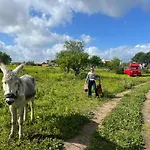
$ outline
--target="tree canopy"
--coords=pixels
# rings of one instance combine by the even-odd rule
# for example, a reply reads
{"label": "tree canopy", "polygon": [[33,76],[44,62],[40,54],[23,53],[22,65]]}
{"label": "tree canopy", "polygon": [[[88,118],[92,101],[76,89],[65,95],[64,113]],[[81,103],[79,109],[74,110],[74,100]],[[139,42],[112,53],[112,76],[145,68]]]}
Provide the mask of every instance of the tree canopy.
{"label": "tree canopy", "polygon": [[112,63],[111,61],[111,66],[113,70],[117,70],[115,69],[118,68],[120,66],[120,62],[121,62],[119,58],[113,58]]}
{"label": "tree canopy", "polygon": [[1,61],[5,64],[10,64],[12,60],[10,56],[4,52],[0,51],[0,61]]}
{"label": "tree canopy", "polygon": [[145,64],[146,65],[150,64],[150,52],[145,53],[143,52],[139,52],[136,54],[135,55],[132,59],[132,61],[135,61],[141,64]]}
{"label": "tree canopy", "polygon": [[139,52],[136,54],[135,55],[132,59],[132,61],[134,61],[142,64],[143,62],[144,64],[145,60],[146,54],[143,52]]}
{"label": "tree canopy", "polygon": [[104,66],[108,68],[108,69],[113,71],[118,74],[122,74],[123,72],[124,65],[125,66],[129,64],[125,63],[121,63],[121,60],[120,59],[115,57],[114,59],[113,57],[113,60],[105,63]]}
{"label": "tree canopy", "polygon": [[64,50],[63,50],[59,53],[56,54],[56,61],[59,66],[65,71],[68,73],[70,70],[71,68],[74,71],[75,75],[78,75],[83,68],[87,66],[88,62],[88,59],[89,55],[85,52],[84,51],[84,42],[78,41],[66,41],[64,44]]}
{"label": "tree canopy", "polygon": [[89,59],[89,62],[92,66],[96,67],[97,66],[102,66],[103,64],[102,60],[100,59],[101,58],[95,55],[94,55]]}

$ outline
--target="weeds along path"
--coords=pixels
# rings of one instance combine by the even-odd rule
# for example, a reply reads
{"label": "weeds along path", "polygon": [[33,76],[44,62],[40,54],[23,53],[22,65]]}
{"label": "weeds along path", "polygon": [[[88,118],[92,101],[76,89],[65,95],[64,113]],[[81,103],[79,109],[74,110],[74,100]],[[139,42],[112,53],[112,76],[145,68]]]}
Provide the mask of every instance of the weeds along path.
{"label": "weeds along path", "polygon": [[[109,101],[105,103],[100,107],[98,107],[93,110],[94,116],[88,124],[86,124],[77,136],[69,140],[64,142],[64,148],[67,150],[84,150],[89,146],[92,135],[93,132],[101,125],[102,121],[116,106],[118,101],[120,101],[123,96],[131,91],[133,89],[130,89],[123,92],[116,94],[114,98]],[[145,84],[148,82],[140,84],[136,86],[135,87],[135,88]],[[149,120],[150,122],[150,119]]]}
{"label": "weeds along path", "polygon": [[94,116],[92,120],[87,124],[85,125],[79,134],[80,135],[78,135],[74,138],[69,140],[64,143],[64,146],[66,150],[83,150],[87,148],[89,146],[92,134],[98,127],[99,126],[101,125],[102,121],[116,106],[118,101],[126,94],[132,90],[128,90],[126,91],[125,91],[121,93],[116,94],[115,98],[114,98],[110,101],[105,103],[100,107],[95,108],[95,110],[93,110]]}
{"label": "weeds along path", "polygon": [[142,135],[143,135],[144,142],[145,146],[144,144],[144,150],[150,150],[150,91],[145,95],[146,97],[146,101],[144,103],[142,111],[144,123],[143,126],[143,131]]}

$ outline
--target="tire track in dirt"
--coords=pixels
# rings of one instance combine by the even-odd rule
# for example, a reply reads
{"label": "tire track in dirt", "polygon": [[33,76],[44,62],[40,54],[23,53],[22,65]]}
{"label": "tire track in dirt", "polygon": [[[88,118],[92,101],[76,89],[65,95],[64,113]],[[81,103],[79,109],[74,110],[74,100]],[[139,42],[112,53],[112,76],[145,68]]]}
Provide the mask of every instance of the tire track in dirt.
{"label": "tire track in dirt", "polygon": [[146,92],[145,98],[146,96],[146,101],[144,102],[142,110],[143,118],[143,129],[142,133],[144,141],[144,145],[143,149],[146,150],[150,150],[150,89],[147,94]]}
{"label": "tire track in dirt", "polygon": [[129,90],[127,90],[121,93],[116,94],[114,98],[110,101],[105,103],[100,107],[95,108],[95,110],[93,110],[94,116],[88,124],[86,124],[77,136],[69,140],[64,142],[64,148],[67,150],[83,150],[87,148],[89,146],[92,135],[92,134],[101,124],[103,119],[116,107],[117,103],[123,96],[131,91],[131,89]]}

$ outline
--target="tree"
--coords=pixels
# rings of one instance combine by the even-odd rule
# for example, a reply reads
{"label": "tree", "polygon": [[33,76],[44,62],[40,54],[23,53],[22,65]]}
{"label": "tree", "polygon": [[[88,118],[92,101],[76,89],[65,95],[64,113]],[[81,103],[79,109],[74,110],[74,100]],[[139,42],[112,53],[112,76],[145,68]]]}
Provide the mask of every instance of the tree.
{"label": "tree", "polygon": [[34,61],[29,61],[24,64],[31,66],[35,66],[35,65]]}
{"label": "tree", "polygon": [[116,58],[113,58],[112,62],[111,60],[111,65],[112,69],[116,71],[116,70],[120,65],[120,61],[121,63],[120,59]]}
{"label": "tree", "polygon": [[[148,58],[146,55],[147,55],[147,54],[143,52],[139,52],[136,54],[135,55],[131,60],[137,62],[141,64],[146,63],[148,62],[146,62]],[[147,57],[147,58],[146,59],[146,57]]]}
{"label": "tree", "polygon": [[69,73],[71,66],[71,58],[70,60],[71,56],[71,53],[67,50],[62,50],[61,52],[56,54],[56,62],[65,72]]}
{"label": "tree", "polygon": [[144,60],[143,62],[147,67],[150,63],[150,52],[146,53],[144,56]]}
{"label": "tree", "polygon": [[123,73],[123,65],[121,63],[120,59],[116,58],[113,58],[113,60],[109,62],[105,63],[105,66],[111,70],[112,70],[116,73],[119,74]]}
{"label": "tree", "polygon": [[0,51],[0,61],[1,61],[5,64],[10,64],[12,60],[11,57],[4,52]]}
{"label": "tree", "polygon": [[107,61],[104,63],[104,67],[109,68],[107,69],[112,70],[112,68],[111,61]]}
{"label": "tree", "polygon": [[74,71],[75,75],[78,75],[83,68],[87,66],[88,62],[88,58],[89,56],[88,54],[84,52],[84,42],[76,41],[66,41],[64,44],[64,46],[65,50],[63,50],[59,53],[56,54],[56,61],[59,66],[67,72],[71,71],[69,70],[72,69]]}
{"label": "tree", "polygon": [[88,63],[88,59],[89,55],[87,53],[81,52],[76,52],[78,53],[74,53],[71,58],[72,58],[71,63],[71,68],[74,72],[75,76],[79,74],[82,69],[83,71],[84,67],[85,69]]}
{"label": "tree", "polygon": [[144,53],[145,52],[140,52],[136,54],[135,55],[132,59],[132,61],[135,61],[141,64],[145,64],[145,66],[148,66],[150,63],[150,52]]}
{"label": "tree", "polygon": [[95,67],[98,66],[102,66],[102,64],[103,64],[101,59],[99,59],[101,58],[95,55],[93,55],[89,60],[90,64]]}

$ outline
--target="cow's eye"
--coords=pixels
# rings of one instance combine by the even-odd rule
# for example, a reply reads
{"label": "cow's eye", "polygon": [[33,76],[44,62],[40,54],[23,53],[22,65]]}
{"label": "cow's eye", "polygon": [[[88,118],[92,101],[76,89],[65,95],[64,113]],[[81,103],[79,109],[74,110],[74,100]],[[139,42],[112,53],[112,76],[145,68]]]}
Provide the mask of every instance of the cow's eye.
{"label": "cow's eye", "polygon": [[3,83],[6,84],[6,81]]}

